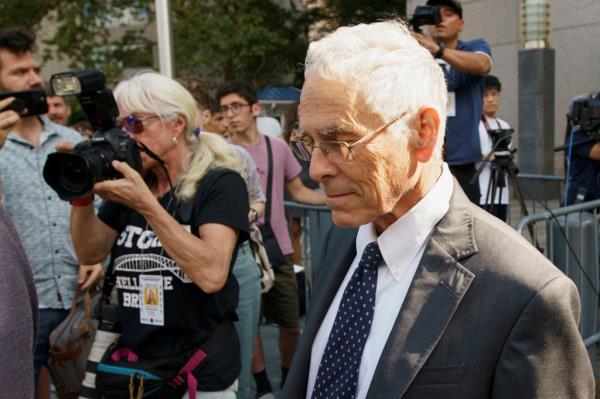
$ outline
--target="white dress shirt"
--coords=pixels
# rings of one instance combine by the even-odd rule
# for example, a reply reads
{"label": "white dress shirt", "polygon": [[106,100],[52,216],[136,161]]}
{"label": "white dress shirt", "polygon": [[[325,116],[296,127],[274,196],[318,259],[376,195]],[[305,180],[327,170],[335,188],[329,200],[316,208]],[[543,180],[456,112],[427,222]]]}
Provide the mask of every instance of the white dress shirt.
{"label": "white dress shirt", "polygon": [[[488,199],[488,187],[490,182],[491,172],[491,160],[483,167],[479,176],[479,183],[481,195],[480,198],[480,204],[498,204],[498,198],[500,194],[500,189],[495,193],[495,197],[492,202],[491,193],[490,191]],[[484,156],[489,154],[493,149],[493,141],[483,121],[480,121],[479,126],[479,134],[481,147],[481,151]],[[505,121],[499,118],[492,118],[485,116],[487,122],[491,129],[510,129],[510,125]],[[499,204],[509,204],[509,198],[510,194],[509,189],[508,180],[506,176],[504,176],[505,186],[502,190],[502,196]],[[477,162],[475,166],[478,171],[481,166],[482,162]]]}
{"label": "white dress shirt", "polygon": [[399,312],[433,229],[448,210],[453,188],[453,179],[446,164],[444,162],[442,173],[433,187],[413,208],[387,228],[381,235],[377,236],[373,223],[361,226],[356,237],[356,255],[324,319],[312,345],[310,367],[306,397],[311,398],[322,355],[325,349],[343,293],[362,256],[363,251],[368,243],[377,241],[385,263],[378,271],[375,306],[372,326],[362,356],[358,376],[357,399],[365,398],[381,354]]}

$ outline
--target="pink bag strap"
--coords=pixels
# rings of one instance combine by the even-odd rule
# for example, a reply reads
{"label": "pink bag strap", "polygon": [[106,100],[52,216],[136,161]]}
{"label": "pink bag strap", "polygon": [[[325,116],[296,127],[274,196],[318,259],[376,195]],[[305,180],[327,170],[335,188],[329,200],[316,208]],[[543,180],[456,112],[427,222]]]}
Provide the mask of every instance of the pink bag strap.
{"label": "pink bag strap", "polygon": [[139,357],[131,349],[127,348],[117,348],[111,355],[111,360],[117,362],[124,358],[125,358],[130,362],[138,362]]}
{"label": "pink bag strap", "polygon": [[180,371],[177,376],[172,379],[169,383],[170,386],[176,387],[181,385],[187,381],[187,384],[189,396],[190,399],[196,399],[197,384],[197,380],[192,373],[198,366],[205,359],[207,355],[202,349],[198,349],[194,354],[185,364]]}

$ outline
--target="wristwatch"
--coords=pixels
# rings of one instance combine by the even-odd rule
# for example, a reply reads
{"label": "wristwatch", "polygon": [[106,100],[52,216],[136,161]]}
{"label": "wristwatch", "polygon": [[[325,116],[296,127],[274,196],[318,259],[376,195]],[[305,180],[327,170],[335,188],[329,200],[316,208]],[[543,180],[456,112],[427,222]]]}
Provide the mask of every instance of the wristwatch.
{"label": "wristwatch", "polygon": [[256,222],[258,219],[258,213],[255,208],[250,208],[250,212],[252,213],[252,222]]}
{"label": "wristwatch", "polygon": [[434,55],[434,58],[439,59],[443,58],[443,54],[446,47],[445,44],[441,43],[438,43],[438,49]]}

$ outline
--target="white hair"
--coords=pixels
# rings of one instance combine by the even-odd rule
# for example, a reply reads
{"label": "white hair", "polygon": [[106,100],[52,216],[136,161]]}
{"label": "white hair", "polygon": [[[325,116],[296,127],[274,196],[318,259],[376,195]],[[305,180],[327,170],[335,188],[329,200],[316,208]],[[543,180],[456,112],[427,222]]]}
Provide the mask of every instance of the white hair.
{"label": "white hair", "polygon": [[[315,76],[325,79],[342,82],[358,89],[367,106],[387,121],[406,110],[413,112],[427,106],[436,109],[440,118],[440,123],[434,159],[440,161],[445,129],[446,111],[448,97],[446,84],[441,67],[436,63],[430,52],[420,45],[403,23],[394,21],[388,21],[347,27],[342,27],[321,39],[310,44],[305,63],[305,79]],[[403,118],[391,126],[392,131],[415,133],[417,127],[415,118]]]}
{"label": "white hair", "polygon": [[178,197],[187,200],[191,199],[195,195],[198,183],[209,171],[216,169],[230,169],[242,174],[243,166],[230,145],[221,136],[203,131],[198,138],[194,134],[198,112],[196,102],[190,93],[179,82],[155,72],[142,72],[127,80],[121,81],[114,90],[115,99],[119,105],[131,111],[155,114],[164,122],[173,120],[180,115],[185,119],[185,138],[190,147],[190,155],[185,161],[185,171],[180,177],[175,192]]}
{"label": "white hair", "polygon": [[115,99],[119,105],[129,110],[157,115],[163,122],[174,120],[180,114],[185,120],[185,137],[188,141],[192,141],[194,136],[195,123],[198,113],[195,100],[192,96],[181,84],[170,78],[152,71],[145,71],[137,74],[131,78],[120,82],[114,90]]}

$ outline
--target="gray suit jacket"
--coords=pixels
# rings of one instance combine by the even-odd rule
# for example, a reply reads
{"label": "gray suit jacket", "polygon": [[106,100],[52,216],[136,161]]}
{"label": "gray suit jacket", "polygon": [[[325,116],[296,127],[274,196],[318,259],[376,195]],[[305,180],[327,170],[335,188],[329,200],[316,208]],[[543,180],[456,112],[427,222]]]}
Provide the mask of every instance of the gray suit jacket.
{"label": "gray suit jacket", "polygon": [[[455,188],[448,212],[435,227],[380,359],[368,391],[367,398],[593,398],[595,389],[591,363],[577,328],[580,309],[578,293],[573,283],[510,227],[469,202],[460,188]],[[324,317],[355,255],[356,230],[335,228],[330,233],[324,249],[319,275],[315,277],[315,289],[305,327],[284,387],[283,397],[287,399],[305,398],[306,392],[312,343]]]}

